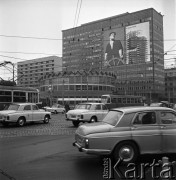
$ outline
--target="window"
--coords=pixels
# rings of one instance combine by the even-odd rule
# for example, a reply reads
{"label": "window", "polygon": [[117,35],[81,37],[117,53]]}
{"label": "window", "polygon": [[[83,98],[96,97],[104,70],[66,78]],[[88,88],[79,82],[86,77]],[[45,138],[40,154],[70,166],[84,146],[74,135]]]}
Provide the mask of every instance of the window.
{"label": "window", "polygon": [[95,110],[101,110],[101,105],[96,105]]}
{"label": "window", "polygon": [[176,114],[175,114],[171,112],[166,112],[162,111],[161,113],[160,111],[160,117],[162,125],[163,124],[176,124]]}
{"label": "window", "polygon": [[74,90],[74,85],[70,85],[70,90]]}
{"label": "window", "polygon": [[107,107],[104,105],[102,105],[102,110],[107,110]]}
{"label": "window", "polygon": [[155,112],[141,112],[143,113],[139,113],[136,117],[133,123],[134,124],[155,124],[156,122],[156,117]]}
{"label": "window", "polygon": [[79,90],[77,91],[81,90],[81,85],[76,85],[76,90]]}
{"label": "window", "polygon": [[34,110],[38,110],[38,107],[36,105],[32,105],[32,109]]}
{"label": "window", "polygon": [[27,110],[31,110],[31,106],[29,105],[28,105],[24,107],[25,112]]}

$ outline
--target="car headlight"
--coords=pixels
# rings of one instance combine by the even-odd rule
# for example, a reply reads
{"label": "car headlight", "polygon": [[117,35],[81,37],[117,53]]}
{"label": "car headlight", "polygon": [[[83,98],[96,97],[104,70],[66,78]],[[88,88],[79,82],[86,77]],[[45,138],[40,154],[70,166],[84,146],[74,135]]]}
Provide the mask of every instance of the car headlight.
{"label": "car headlight", "polygon": [[8,116],[3,116],[3,119],[6,120],[10,120],[10,117]]}
{"label": "car headlight", "polygon": [[88,148],[89,146],[89,140],[88,139],[77,134],[75,134],[75,138],[76,142],[82,146],[83,147]]}
{"label": "car headlight", "polygon": [[85,149],[86,147],[88,150],[89,146],[89,140],[87,138],[84,140],[85,145]]}

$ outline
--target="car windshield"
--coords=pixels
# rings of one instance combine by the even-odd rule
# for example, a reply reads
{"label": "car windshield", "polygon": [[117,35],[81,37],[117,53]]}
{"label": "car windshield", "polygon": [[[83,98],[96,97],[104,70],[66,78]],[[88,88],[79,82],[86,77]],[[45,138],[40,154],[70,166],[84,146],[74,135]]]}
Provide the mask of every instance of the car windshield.
{"label": "car windshield", "polygon": [[88,109],[88,111],[91,107],[91,105],[89,104],[79,104],[74,108],[77,109]]}
{"label": "car windshield", "polygon": [[18,109],[20,105],[15,104],[11,104],[7,106],[6,106],[4,110],[18,110]]}
{"label": "car windshield", "polygon": [[111,125],[115,126],[122,116],[123,114],[123,112],[119,111],[109,111],[109,112],[105,117],[103,120],[103,122],[107,123]]}

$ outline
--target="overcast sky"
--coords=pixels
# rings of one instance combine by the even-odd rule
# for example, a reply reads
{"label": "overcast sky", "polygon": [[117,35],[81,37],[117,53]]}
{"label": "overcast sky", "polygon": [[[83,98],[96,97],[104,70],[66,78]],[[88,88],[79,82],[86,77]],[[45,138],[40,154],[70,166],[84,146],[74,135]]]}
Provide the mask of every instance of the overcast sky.
{"label": "overcast sky", "polygon": [[[20,61],[32,59],[49,56],[51,55],[62,56],[62,30],[72,28],[76,25],[79,26],[85,23],[105,18],[117,15],[122,13],[129,12],[129,13],[149,8],[153,8],[163,15],[164,25],[164,51],[171,51],[165,57],[165,59],[176,57],[176,0],[0,0],[0,62],[7,61],[11,61],[12,63],[16,63]],[[0,67],[0,77],[7,77],[3,79],[10,79],[12,76],[10,72]],[[76,14],[77,7],[80,7],[80,12]],[[168,63],[173,64],[173,61],[167,60]],[[13,37],[15,36],[18,36],[22,38]],[[31,37],[33,38],[26,38]]]}

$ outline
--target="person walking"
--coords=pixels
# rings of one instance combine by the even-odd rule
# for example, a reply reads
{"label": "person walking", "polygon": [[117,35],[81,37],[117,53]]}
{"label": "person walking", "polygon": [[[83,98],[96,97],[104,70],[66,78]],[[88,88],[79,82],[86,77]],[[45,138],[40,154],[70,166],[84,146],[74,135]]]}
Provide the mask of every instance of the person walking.
{"label": "person walking", "polygon": [[67,113],[70,109],[69,105],[66,101],[65,108],[65,112]]}

